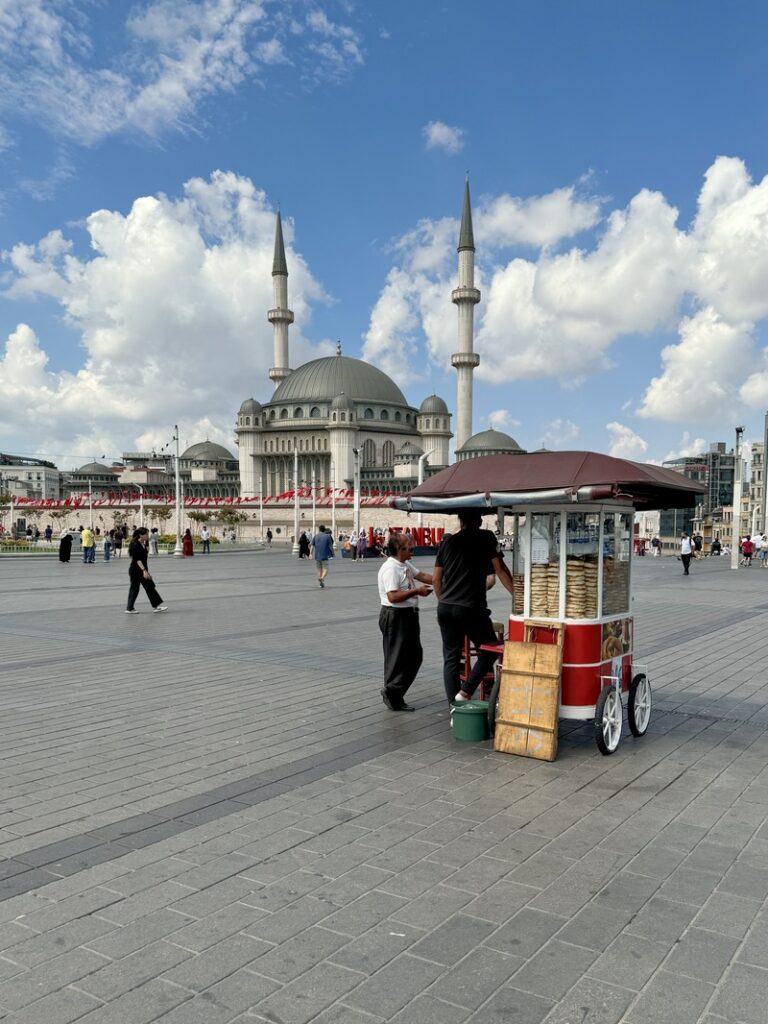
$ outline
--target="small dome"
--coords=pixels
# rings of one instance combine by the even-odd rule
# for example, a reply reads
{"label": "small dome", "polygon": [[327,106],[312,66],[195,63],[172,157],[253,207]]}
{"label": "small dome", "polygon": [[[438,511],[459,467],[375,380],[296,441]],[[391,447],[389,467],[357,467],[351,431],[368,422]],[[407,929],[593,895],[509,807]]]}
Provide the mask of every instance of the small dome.
{"label": "small dome", "polygon": [[469,438],[457,451],[457,456],[460,452],[465,455],[479,455],[513,453],[524,453],[524,451],[512,437],[500,431],[491,429],[477,433]]}
{"label": "small dome", "polygon": [[446,402],[435,394],[433,394],[424,399],[420,406],[419,411],[420,414],[428,414],[449,415],[449,411]]}
{"label": "small dome", "polygon": [[405,442],[397,452],[398,456],[409,456],[418,457],[424,454],[423,449],[411,442]]}
{"label": "small dome", "polygon": [[91,462],[80,467],[76,472],[79,474],[88,474],[99,475],[108,474],[117,475],[117,470],[111,467],[95,462]]}
{"label": "small dome", "polygon": [[249,398],[242,403],[239,412],[242,415],[260,415],[262,411],[262,407],[260,403],[253,398]]}
{"label": "small dome", "polygon": [[335,397],[331,403],[331,410],[351,410],[354,408],[354,404],[348,396],[343,391]]}
{"label": "small dome", "polygon": [[180,456],[181,460],[216,462],[225,461],[231,462],[236,461],[235,456],[222,446],[213,442],[208,441],[204,441],[191,446]]}

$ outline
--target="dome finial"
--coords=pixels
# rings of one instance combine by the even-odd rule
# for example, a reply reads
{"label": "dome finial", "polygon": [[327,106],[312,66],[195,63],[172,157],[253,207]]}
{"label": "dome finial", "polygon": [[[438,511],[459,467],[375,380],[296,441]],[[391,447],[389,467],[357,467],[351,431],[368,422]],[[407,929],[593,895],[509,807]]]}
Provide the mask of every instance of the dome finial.
{"label": "dome finial", "polygon": [[336,344],[336,354],[337,356],[341,356],[342,352],[341,342],[339,338]]}

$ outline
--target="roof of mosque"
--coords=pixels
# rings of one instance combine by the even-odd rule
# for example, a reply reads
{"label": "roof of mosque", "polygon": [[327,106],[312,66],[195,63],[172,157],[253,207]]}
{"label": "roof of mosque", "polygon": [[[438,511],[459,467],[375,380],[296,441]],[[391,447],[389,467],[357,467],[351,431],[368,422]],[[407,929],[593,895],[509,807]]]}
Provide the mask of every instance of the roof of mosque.
{"label": "roof of mosque", "polygon": [[492,429],[473,434],[457,451],[464,452],[472,451],[493,452],[522,452],[523,450],[512,437],[502,432]]}
{"label": "roof of mosque", "polygon": [[108,474],[117,475],[118,470],[100,463],[94,461],[84,465],[75,471],[79,474],[100,474],[98,475]]}
{"label": "roof of mosque", "polygon": [[449,411],[446,402],[436,394],[432,394],[423,400],[419,408],[419,412],[423,414],[432,414],[449,415]]}
{"label": "roof of mosque", "polygon": [[361,360],[337,354],[308,362],[291,373],[276,389],[269,404],[317,401],[330,401],[343,392],[354,402],[374,402],[398,405],[408,407],[405,397],[397,385],[383,371]]}
{"label": "roof of mosque", "polygon": [[222,446],[213,442],[207,440],[192,445],[183,452],[180,457],[183,460],[206,461],[236,461],[235,456]]}
{"label": "roof of mosque", "polygon": [[244,401],[241,406],[239,412],[242,414],[248,414],[259,413],[263,410],[261,404],[253,398],[249,398]]}

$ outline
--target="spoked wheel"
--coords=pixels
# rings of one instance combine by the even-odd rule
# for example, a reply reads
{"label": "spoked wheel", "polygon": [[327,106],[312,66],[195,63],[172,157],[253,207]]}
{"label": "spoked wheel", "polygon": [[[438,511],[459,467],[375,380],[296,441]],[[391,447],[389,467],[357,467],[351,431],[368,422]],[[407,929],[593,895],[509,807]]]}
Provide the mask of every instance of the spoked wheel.
{"label": "spoked wheel", "polygon": [[595,729],[595,737],[598,748],[603,755],[611,755],[617,748],[621,738],[623,713],[621,700],[615,686],[608,686],[602,689],[596,705],[594,725]]}
{"label": "spoked wheel", "polygon": [[492,688],[489,698],[489,703],[487,715],[488,721],[489,734],[491,738],[494,736],[500,689],[500,678],[497,677]]}
{"label": "spoked wheel", "polygon": [[633,679],[629,689],[627,710],[628,714],[628,724],[633,735],[637,737],[644,735],[647,730],[650,721],[652,705],[652,692],[650,684],[645,673],[639,673]]}

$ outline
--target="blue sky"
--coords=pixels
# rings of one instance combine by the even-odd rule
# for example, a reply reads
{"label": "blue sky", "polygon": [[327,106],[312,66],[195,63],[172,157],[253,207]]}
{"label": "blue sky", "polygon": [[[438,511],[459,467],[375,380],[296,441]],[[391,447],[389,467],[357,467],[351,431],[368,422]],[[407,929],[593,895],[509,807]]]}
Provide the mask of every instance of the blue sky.
{"label": "blue sky", "polygon": [[288,245],[292,365],[332,350],[333,341],[389,371],[414,403],[434,389],[454,408],[456,315],[449,298],[456,274],[456,237],[465,170],[471,176],[481,302],[476,311],[475,431],[495,424],[527,447],[583,447],[657,461],[719,439],[731,442],[736,423],[759,440],[768,399],[765,323],[768,309],[768,137],[764,46],[768,9],[756,3],[600,2],[369,3],[235,0],[125,0],[9,0],[0,10],[0,450],[51,455],[64,465],[166,440],[176,420],[189,443],[208,435],[231,446],[234,415],[244,397],[269,398],[271,257],[274,210],[280,202]]}

